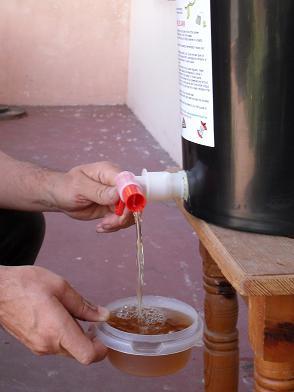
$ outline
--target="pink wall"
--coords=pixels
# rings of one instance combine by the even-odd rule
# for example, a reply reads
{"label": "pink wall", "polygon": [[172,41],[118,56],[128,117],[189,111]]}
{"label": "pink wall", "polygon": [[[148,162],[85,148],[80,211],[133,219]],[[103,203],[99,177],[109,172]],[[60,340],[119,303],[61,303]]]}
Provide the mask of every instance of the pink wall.
{"label": "pink wall", "polygon": [[128,47],[129,35],[129,6],[130,0],[0,0],[0,103],[36,105],[91,104],[112,104],[125,103],[127,90]]}

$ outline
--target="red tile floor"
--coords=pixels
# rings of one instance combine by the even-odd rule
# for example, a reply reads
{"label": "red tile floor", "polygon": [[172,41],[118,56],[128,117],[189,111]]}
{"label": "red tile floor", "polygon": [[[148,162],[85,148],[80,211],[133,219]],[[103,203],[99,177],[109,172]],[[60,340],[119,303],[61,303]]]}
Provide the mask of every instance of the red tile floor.
{"label": "red tile floor", "polygon": [[[31,161],[54,169],[65,170],[82,163],[104,160],[116,161],[124,169],[138,173],[145,167],[153,171],[176,165],[126,106],[28,108],[28,117],[17,120],[0,122],[0,148],[18,158]],[[36,263],[60,274],[85,296],[96,303],[105,304],[115,299],[136,294],[135,234],[134,227],[112,234],[95,234],[95,222],[78,222],[58,213],[50,213],[46,215],[47,227],[45,241]],[[195,349],[191,360],[186,368],[174,375],[156,378],[141,378],[127,375],[113,368],[108,361],[85,367],[67,358],[50,356],[46,357],[37,357],[2,330],[0,336],[0,392],[116,392],[120,391],[153,392],[163,391],[186,392],[204,391],[203,382],[202,349]],[[202,312],[203,289],[201,279],[201,261],[198,250],[197,238],[173,202],[149,204],[144,214],[143,231],[145,251],[145,293],[174,297],[187,302]],[[240,346],[240,392],[253,391],[251,353],[247,339],[247,323],[245,306],[241,300],[239,328],[241,341]]]}

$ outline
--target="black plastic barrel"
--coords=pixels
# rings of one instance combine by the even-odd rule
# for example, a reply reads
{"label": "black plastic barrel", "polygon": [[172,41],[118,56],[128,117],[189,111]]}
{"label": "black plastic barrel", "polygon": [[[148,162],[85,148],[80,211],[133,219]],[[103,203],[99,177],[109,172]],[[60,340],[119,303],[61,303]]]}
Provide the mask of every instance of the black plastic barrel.
{"label": "black plastic barrel", "polygon": [[183,153],[183,168],[188,171],[190,195],[189,199],[185,204],[185,208],[194,215],[221,226],[248,231],[280,235],[294,235],[294,0],[211,0],[211,17],[213,82],[214,124],[215,147],[207,147],[182,139]]}

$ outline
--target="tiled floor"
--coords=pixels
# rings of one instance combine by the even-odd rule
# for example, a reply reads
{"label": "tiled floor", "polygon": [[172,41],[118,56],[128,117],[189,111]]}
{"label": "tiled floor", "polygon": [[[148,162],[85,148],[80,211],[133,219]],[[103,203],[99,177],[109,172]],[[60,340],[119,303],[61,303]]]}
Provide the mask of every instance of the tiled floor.
{"label": "tiled floor", "polygon": [[[144,166],[150,170],[162,170],[175,165],[126,106],[38,108],[28,108],[29,117],[0,123],[0,148],[18,158],[32,161],[51,168],[65,170],[82,163],[104,160],[113,160],[124,169],[139,173]],[[85,296],[96,303],[105,304],[117,298],[136,295],[135,233],[133,227],[113,234],[96,235],[94,222],[79,222],[57,213],[51,213],[46,215],[47,225],[47,235],[37,263],[63,276]],[[3,331],[0,334],[0,391],[7,392],[116,392],[120,391],[153,392],[163,391],[186,392],[203,391],[202,368],[202,349],[194,349],[193,358],[185,369],[172,376],[156,378],[140,378],[126,375],[115,369],[106,361],[85,368],[72,360],[61,357],[36,357]],[[196,237],[173,203],[155,203],[148,206],[144,215],[143,230],[145,253],[145,293],[175,297],[195,306],[201,313],[203,294],[201,276],[201,264]],[[240,392],[253,391],[251,354],[246,336],[246,308],[240,300],[240,318],[239,327],[241,339]]]}

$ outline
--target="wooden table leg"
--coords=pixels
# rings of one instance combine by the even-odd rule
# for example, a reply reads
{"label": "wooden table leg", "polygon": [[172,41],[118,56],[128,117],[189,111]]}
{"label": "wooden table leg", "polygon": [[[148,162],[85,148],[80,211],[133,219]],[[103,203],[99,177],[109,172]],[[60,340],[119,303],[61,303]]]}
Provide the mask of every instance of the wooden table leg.
{"label": "wooden table leg", "polygon": [[200,250],[203,260],[204,288],[205,288],[205,325],[204,336],[205,350],[204,354],[205,376],[205,391],[214,392],[234,392],[238,390],[239,357],[238,348],[238,333],[236,326],[238,315],[238,304],[235,290],[225,278],[211,257],[202,244],[200,244]]}
{"label": "wooden table leg", "polygon": [[291,296],[257,297],[249,297],[249,335],[255,357],[255,392],[281,391],[294,392],[294,295]]}

